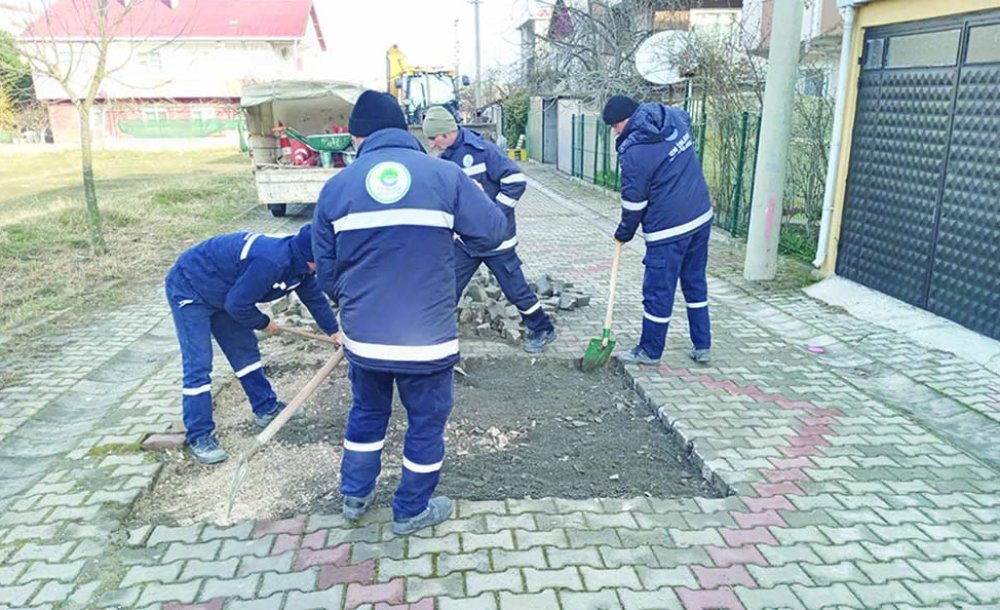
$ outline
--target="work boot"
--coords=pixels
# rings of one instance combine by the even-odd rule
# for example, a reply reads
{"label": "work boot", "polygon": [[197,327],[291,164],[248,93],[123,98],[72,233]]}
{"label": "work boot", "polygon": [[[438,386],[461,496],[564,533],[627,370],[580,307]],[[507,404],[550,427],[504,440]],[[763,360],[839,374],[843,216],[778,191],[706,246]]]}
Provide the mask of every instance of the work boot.
{"label": "work boot", "polygon": [[343,496],[343,504],[342,513],[345,518],[352,521],[360,519],[373,503],[375,496],[375,489],[371,493],[364,497]]}
{"label": "work boot", "polygon": [[641,347],[637,346],[625,354],[618,354],[619,361],[624,364],[631,364],[654,365],[659,364],[659,358],[653,358],[646,353]]}
{"label": "work boot", "polygon": [[528,353],[539,353],[543,352],[547,344],[555,341],[557,335],[555,329],[531,331],[522,346],[524,351]]}
{"label": "work boot", "polygon": [[701,348],[701,349],[692,347],[688,354],[691,359],[696,362],[702,364],[709,364],[711,361],[711,357],[710,348]]}
{"label": "work boot", "polygon": [[206,435],[192,441],[188,445],[188,450],[201,464],[216,464],[224,461],[227,457],[217,438],[213,435]]}
{"label": "work boot", "polygon": [[[267,427],[287,405],[283,402],[277,401],[274,409],[268,413],[261,415],[255,415],[255,420],[257,425],[262,428]],[[293,420],[301,419],[305,417],[305,413],[300,409],[290,418]]]}
{"label": "work boot", "polygon": [[453,503],[448,497],[440,496],[431,499],[428,504],[427,508],[421,513],[408,519],[401,521],[393,521],[391,528],[393,533],[397,535],[409,535],[421,529],[435,525],[443,522],[451,516],[453,508]]}

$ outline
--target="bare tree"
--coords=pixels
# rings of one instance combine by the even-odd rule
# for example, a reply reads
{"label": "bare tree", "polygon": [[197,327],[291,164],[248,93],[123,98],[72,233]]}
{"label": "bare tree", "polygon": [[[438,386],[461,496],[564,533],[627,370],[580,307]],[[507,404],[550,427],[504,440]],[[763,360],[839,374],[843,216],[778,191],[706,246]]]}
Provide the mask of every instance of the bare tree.
{"label": "bare tree", "polygon": [[[103,84],[128,64],[133,55],[132,50],[143,41],[137,40],[136,32],[145,30],[144,24],[135,24],[132,17],[137,7],[144,4],[163,3],[163,0],[64,0],[45,7],[39,18],[25,25],[24,32],[17,42],[18,53],[30,66],[35,79],[48,79],[56,83],[76,110],[79,119],[83,193],[91,251],[95,254],[106,254],[107,246],[103,232],[94,177],[92,144],[93,138],[90,121],[91,111],[101,94]],[[156,45],[163,46],[171,41],[159,41]]]}

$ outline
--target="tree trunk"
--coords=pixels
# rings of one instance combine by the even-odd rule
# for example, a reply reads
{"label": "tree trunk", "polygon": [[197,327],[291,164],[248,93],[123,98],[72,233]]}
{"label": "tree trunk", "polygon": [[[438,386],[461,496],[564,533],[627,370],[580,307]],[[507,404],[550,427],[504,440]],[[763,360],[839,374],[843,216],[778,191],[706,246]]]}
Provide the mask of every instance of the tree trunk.
{"label": "tree trunk", "polygon": [[92,136],[89,121],[89,108],[84,104],[77,107],[80,120],[80,142],[82,162],[83,192],[88,225],[90,246],[93,254],[100,255],[107,253],[108,249],[104,238],[97,198],[94,178],[92,152]]}

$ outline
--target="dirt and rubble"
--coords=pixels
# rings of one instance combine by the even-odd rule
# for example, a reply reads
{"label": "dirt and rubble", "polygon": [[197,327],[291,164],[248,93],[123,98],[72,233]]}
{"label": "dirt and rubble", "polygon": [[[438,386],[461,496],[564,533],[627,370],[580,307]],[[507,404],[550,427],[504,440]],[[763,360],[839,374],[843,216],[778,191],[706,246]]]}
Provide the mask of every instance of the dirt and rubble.
{"label": "dirt and rubble", "polygon": [[[471,500],[514,498],[673,497],[718,496],[686,460],[684,448],[673,442],[645,403],[630,388],[623,372],[611,367],[593,374],[580,373],[575,361],[520,355],[462,360],[462,374],[456,374],[455,405],[446,433],[447,456],[438,493]],[[306,418],[289,422],[253,460],[231,516],[231,521],[279,517],[310,512],[340,512],[339,465],[344,428],[351,401],[350,385],[343,364],[305,405]],[[230,459],[218,466],[201,466],[179,449],[160,453],[164,466],[155,486],[136,503],[132,519],[138,523],[231,522],[226,516],[228,494],[239,456],[251,447],[258,430],[240,386],[232,381],[215,395],[216,431]],[[261,340],[267,375],[281,398],[289,400],[327,360],[332,351],[322,344],[286,335]],[[397,399],[387,435],[377,505],[389,505],[400,474],[406,414]],[[307,314],[298,302],[277,304],[280,323],[305,325]]]}
{"label": "dirt and rubble", "polygon": [[[524,338],[526,331],[517,308],[506,300],[495,277],[483,265],[470,281],[458,306],[457,312],[462,336],[501,340],[510,343],[517,343]],[[546,275],[534,281],[529,281],[529,287],[538,297],[543,309],[557,326],[560,311],[569,311],[588,306],[590,302],[590,296],[575,288],[572,283]]]}

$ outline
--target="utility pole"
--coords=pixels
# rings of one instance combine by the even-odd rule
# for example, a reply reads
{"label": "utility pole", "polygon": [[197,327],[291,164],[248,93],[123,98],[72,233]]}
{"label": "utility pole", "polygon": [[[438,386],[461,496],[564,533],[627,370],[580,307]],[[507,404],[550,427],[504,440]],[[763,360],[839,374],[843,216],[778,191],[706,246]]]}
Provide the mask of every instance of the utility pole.
{"label": "utility pole", "polygon": [[782,214],[783,196],[794,99],[799,60],[803,13],[803,0],[775,0],[762,113],[760,147],[758,152],[744,272],[744,277],[749,280],[769,280],[775,278]]}
{"label": "utility pole", "polygon": [[481,106],[481,65],[480,42],[480,5],[482,0],[470,0],[474,6],[475,36],[475,86],[474,91],[475,107],[473,115],[477,117]]}

